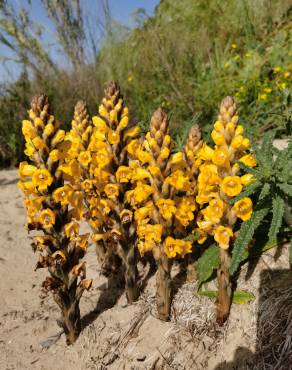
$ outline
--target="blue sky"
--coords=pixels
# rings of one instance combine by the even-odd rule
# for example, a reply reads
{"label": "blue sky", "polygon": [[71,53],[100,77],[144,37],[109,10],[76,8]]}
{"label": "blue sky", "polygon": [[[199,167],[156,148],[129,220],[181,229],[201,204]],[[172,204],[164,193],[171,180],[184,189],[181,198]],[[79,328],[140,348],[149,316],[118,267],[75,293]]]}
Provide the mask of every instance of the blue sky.
{"label": "blue sky", "polygon": [[[122,24],[132,27],[135,25],[131,15],[136,9],[141,8],[146,10],[147,14],[152,15],[155,7],[159,2],[159,0],[109,0],[110,9],[112,17],[117,21]],[[41,0],[31,0],[31,5],[29,8],[29,16],[34,20],[39,22],[44,27],[43,38],[44,42],[51,51],[51,54],[55,59],[60,60],[57,52],[54,47],[55,42],[54,33],[54,27],[46,15],[46,13],[41,4]],[[18,76],[20,70],[17,64],[11,61],[3,62],[3,58],[9,58],[13,57],[13,53],[7,47],[0,44],[0,56],[1,60],[0,67],[0,82],[7,81],[14,79]],[[81,4],[84,5],[86,13],[92,13],[92,11],[98,12],[98,0],[81,0]],[[8,1],[19,9],[19,5],[27,7],[27,0],[10,0]]]}

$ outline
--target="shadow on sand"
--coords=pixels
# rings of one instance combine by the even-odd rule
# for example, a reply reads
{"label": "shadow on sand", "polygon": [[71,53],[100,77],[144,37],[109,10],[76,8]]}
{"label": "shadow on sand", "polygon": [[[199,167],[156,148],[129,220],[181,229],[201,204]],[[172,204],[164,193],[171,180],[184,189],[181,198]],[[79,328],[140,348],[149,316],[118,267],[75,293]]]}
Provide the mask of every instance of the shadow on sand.
{"label": "shadow on sand", "polygon": [[233,361],[220,363],[214,370],[292,370],[292,274],[290,270],[263,270],[260,277],[259,301],[257,323],[257,343],[255,353],[251,352],[248,348],[238,347],[235,353]]}

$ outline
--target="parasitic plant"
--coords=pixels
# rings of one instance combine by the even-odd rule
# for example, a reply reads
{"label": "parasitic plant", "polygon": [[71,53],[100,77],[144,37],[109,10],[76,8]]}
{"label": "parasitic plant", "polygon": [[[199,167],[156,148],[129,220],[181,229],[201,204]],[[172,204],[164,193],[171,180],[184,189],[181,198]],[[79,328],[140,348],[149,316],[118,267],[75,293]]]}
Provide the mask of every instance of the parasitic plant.
{"label": "parasitic plant", "polygon": [[136,232],[131,211],[127,206],[125,195],[130,186],[123,178],[123,167],[128,166],[128,154],[126,148],[130,141],[139,134],[139,127],[129,125],[129,114],[117,83],[111,82],[105,91],[105,95],[100,106],[98,115],[92,118],[93,129],[85,149],[78,157],[78,161],[85,170],[87,175],[82,178],[82,185],[84,196],[84,202],[88,209],[86,217],[93,230],[92,238],[97,245],[97,254],[103,256],[104,264],[109,272],[116,271],[120,264],[120,258],[124,263],[125,273],[126,295],[130,304],[139,297],[137,262],[137,253],[135,248],[136,238]]}
{"label": "parasitic plant", "polygon": [[[81,331],[79,303],[84,290],[90,288],[92,280],[86,278],[85,262],[81,261],[86,252],[88,244],[88,234],[79,235],[79,222],[83,213],[82,198],[78,192],[74,192],[70,183],[65,183],[66,180],[61,170],[64,163],[64,159],[70,147],[70,143],[65,140],[65,131],[60,129],[54,117],[50,112],[48,100],[45,94],[33,97],[29,114],[29,120],[23,120],[22,130],[26,143],[25,153],[33,164],[21,162],[19,168],[20,181],[19,186],[24,195],[24,202],[27,212],[27,227],[29,231],[36,230],[37,235],[33,237],[32,248],[40,253],[36,268],[48,268],[50,275],[43,283],[44,290],[52,291],[53,296],[61,311],[61,318],[58,322],[62,327],[66,335],[67,344],[73,344]],[[69,177],[78,180],[79,172],[73,165]]]}
{"label": "parasitic plant", "polygon": [[169,124],[166,113],[162,109],[158,109],[153,115],[150,124],[150,130],[146,135],[144,141],[136,139],[131,141],[126,148],[131,158],[128,167],[119,167],[119,180],[131,183],[131,190],[127,191],[126,198],[129,205],[133,210],[137,227],[138,243],[138,248],[141,255],[151,251],[158,267],[156,286],[157,290],[156,294],[158,315],[160,319],[165,320],[169,319],[172,295],[171,286],[171,268],[175,257],[181,257],[192,251],[192,241],[185,238],[188,234],[187,229],[194,219],[194,213],[196,206],[194,195],[194,183],[183,153],[181,152],[171,155],[172,141],[169,135]]}
{"label": "parasitic plant", "polygon": [[226,97],[221,104],[218,119],[214,125],[214,129],[211,134],[212,139],[215,144],[214,149],[205,144],[198,153],[198,157],[201,162],[198,179],[198,194],[196,198],[201,207],[197,220],[198,229],[197,230],[200,234],[199,243],[204,242],[208,235],[212,235],[219,247],[219,267],[217,271],[218,289],[218,293],[216,305],[217,309],[217,322],[223,325],[229,314],[232,296],[232,289],[229,270],[230,266],[230,251],[232,243],[236,236],[234,230],[237,219],[244,221],[250,220],[253,210],[253,203],[251,199],[246,196],[235,202],[232,202],[252,180],[250,173],[240,177],[240,165],[236,162],[240,161],[250,168],[256,166],[256,159],[254,155],[248,152],[250,145],[249,139],[243,136],[244,128],[238,124],[237,108],[232,97]]}

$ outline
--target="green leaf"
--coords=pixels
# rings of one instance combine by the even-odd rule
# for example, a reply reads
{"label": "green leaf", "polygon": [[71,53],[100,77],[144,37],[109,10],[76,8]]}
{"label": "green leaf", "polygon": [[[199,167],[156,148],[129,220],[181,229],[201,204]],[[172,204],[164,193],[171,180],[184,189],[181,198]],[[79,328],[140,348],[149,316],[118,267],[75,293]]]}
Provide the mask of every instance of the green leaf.
{"label": "green leaf", "polygon": [[260,150],[265,160],[266,161],[264,162],[269,161],[271,165],[273,162],[273,153],[271,149],[273,148],[273,141],[275,134],[275,132],[273,131],[269,131],[264,135],[262,144]]}
{"label": "green leaf", "polygon": [[277,238],[277,235],[281,226],[284,213],[284,200],[279,196],[277,196],[273,198],[272,205],[272,212],[273,214],[271,223],[268,235],[269,240],[268,243],[272,243],[276,242]]}
{"label": "green leaf", "polygon": [[261,183],[257,181],[254,181],[245,188],[239,195],[234,198],[230,200],[230,204],[233,204],[239,200],[252,194],[256,192],[261,185]]}
{"label": "green leaf", "polygon": [[240,161],[237,161],[238,165],[239,163],[240,168],[244,170],[247,173],[249,173],[255,176],[256,180],[257,179],[261,178],[261,174],[258,169],[250,167],[246,165]]}
{"label": "green leaf", "polygon": [[212,274],[214,270],[218,268],[220,263],[219,256],[219,250],[217,246],[215,245],[211,245],[203,254],[198,260],[197,263],[197,269],[199,277],[199,285],[200,285],[204,282],[209,279]]}
{"label": "green leaf", "polygon": [[232,256],[230,268],[230,274],[233,275],[237,270],[240,263],[241,263],[244,256],[244,253],[250,242],[251,241],[255,231],[269,211],[269,208],[265,208],[254,211],[251,217],[248,221],[242,223],[239,233],[239,235],[235,241],[232,253]]}
{"label": "green leaf", "polygon": [[278,187],[287,195],[291,197],[292,197],[292,185],[288,184],[277,184]]}
{"label": "green leaf", "polygon": [[271,187],[269,183],[265,183],[264,186],[263,186],[259,196],[259,200],[261,200],[265,198],[269,193],[270,191],[270,187]]}
{"label": "green leaf", "polygon": [[[238,290],[233,293],[232,302],[236,304],[245,304],[255,299],[255,296],[251,293],[246,291]],[[217,297],[218,291],[204,290],[205,291],[199,290],[198,293],[200,296],[204,296],[209,298],[212,299],[216,299]]]}
{"label": "green leaf", "polygon": [[[270,158],[270,155],[266,156],[263,151],[261,147],[260,149],[256,144],[253,148],[258,164],[258,166],[262,168],[264,170],[272,170],[273,164],[273,158]],[[271,150],[271,145],[270,147],[270,152]]]}
{"label": "green leaf", "polygon": [[255,297],[252,293],[247,291],[238,290],[234,292],[232,302],[236,304],[246,304],[255,299]]}

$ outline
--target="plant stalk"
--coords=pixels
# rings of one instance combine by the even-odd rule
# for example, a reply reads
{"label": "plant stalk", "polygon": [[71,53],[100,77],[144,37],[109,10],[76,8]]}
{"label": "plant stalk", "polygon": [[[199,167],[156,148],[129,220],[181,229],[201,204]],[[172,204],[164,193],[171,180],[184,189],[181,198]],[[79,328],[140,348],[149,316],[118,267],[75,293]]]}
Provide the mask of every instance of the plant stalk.
{"label": "plant stalk", "polygon": [[216,319],[219,325],[223,325],[227,319],[229,315],[230,311],[232,294],[231,283],[229,271],[230,263],[230,258],[228,250],[223,250],[225,249],[220,248],[220,266],[217,272],[218,288],[218,294],[216,302]]}

